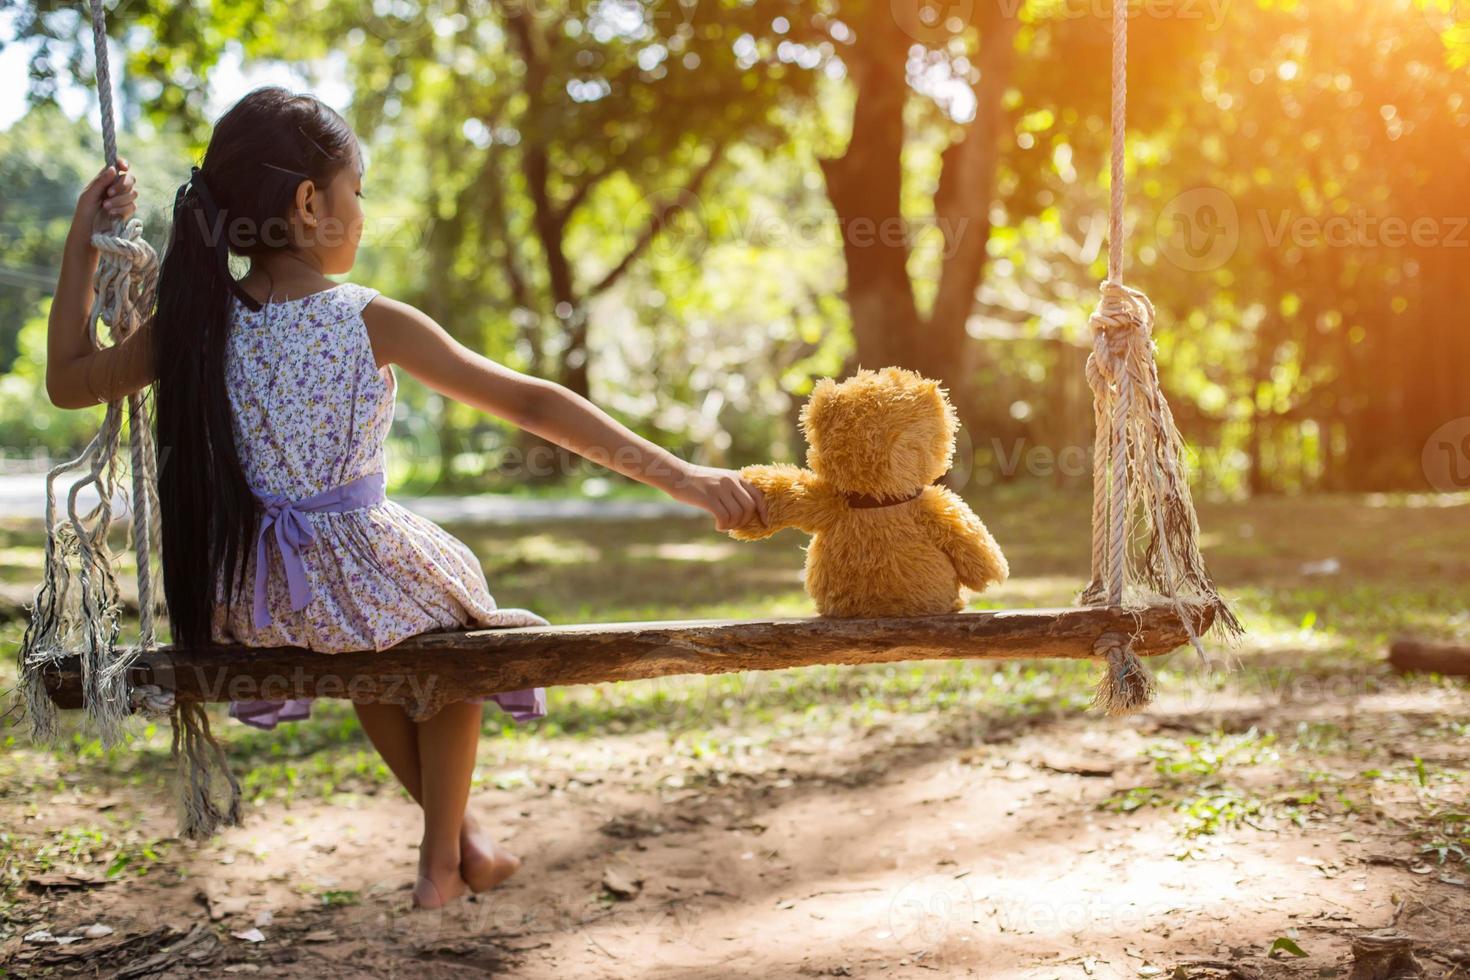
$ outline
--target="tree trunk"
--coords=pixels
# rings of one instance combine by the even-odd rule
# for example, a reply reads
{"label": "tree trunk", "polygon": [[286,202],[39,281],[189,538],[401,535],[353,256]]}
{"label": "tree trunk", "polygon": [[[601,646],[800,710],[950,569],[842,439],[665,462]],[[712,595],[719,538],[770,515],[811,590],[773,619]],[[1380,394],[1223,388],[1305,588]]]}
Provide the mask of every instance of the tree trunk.
{"label": "tree trunk", "polygon": [[566,253],[564,233],[566,221],[551,197],[549,185],[549,159],[544,147],[528,145],[523,160],[523,170],[534,205],[534,224],[546,265],[553,314],[567,336],[567,343],[561,354],[558,370],[560,384],[585,397],[590,393],[587,364],[585,311],[574,281],[572,265]]}
{"label": "tree trunk", "polygon": [[977,61],[981,79],[974,89],[977,111],[964,136],[945,150],[935,201],[935,216],[944,237],[947,258],[942,269],[938,292],[926,328],[919,361],[926,373],[946,379],[957,398],[968,406],[969,377],[948,377],[964,360],[968,322],[974,310],[977,290],[984,274],[992,225],[990,217],[1005,117],[1002,101],[1013,67],[1016,18],[1001,15],[999,5],[984,5],[992,14],[984,25]]}
{"label": "tree trunk", "polygon": [[981,77],[975,88],[977,110],[964,135],[945,151],[933,210],[945,243],[945,256],[934,307],[927,317],[920,313],[907,266],[911,250],[911,230],[902,212],[902,156],[905,142],[904,109],[909,94],[905,66],[913,39],[901,29],[887,4],[873,4],[861,24],[853,53],[847,59],[857,88],[851,137],[844,156],[822,161],[827,190],[841,228],[847,276],[846,299],[849,306],[856,349],[846,368],[901,365],[945,383],[964,424],[977,415],[969,384],[966,328],[984,272],[1004,115],[1002,98],[1013,67],[1015,20],[987,7],[977,63]]}
{"label": "tree trunk", "polygon": [[[428,231],[426,249],[429,259],[425,280],[426,290],[421,301],[422,310],[456,337],[466,341],[465,323],[459,322],[458,311],[452,297],[455,283],[450,274],[455,264],[453,260],[462,242],[463,224],[456,218],[435,218]],[[442,403],[438,428],[439,470],[434,484],[442,487],[452,479],[453,460],[465,449],[461,427],[452,423],[448,417],[453,405],[447,400]],[[433,194],[430,201],[430,214],[442,214],[439,197]]]}
{"label": "tree trunk", "polygon": [[857,90],[851,138],[844,156],[821,160],[828,194],[840,227],[847,275],[846,295],[856,346],[855,365],[868,368],[898,365],[918,368],[913,359],[917,350],[920,319],[907,266],[909,252],[908,232],[901,210],[902,174],[901,158],[905,140],[903,113],[907,99],[906,58],[911,39],[900,30],[887,5],[874,3],[860,27],[850,64]]}
{"label": "tree trunk", "polygon": [[[572,266],[565,249],[565,219],[551,198],[549,187],[550,165],[545,147],[530,144],[523,155],[523,171],[533,203],[534,225],[546,265],[553,315],[561,327],[567,342],[561,350],[555,370],[560,384],[584,398],[590,395],[585,311],[574,282]],[[560,483],[580,467],[580,459],[576,454],[523,429],[518,439],[518,445],[525,461],[524,480],[537,483]]]}

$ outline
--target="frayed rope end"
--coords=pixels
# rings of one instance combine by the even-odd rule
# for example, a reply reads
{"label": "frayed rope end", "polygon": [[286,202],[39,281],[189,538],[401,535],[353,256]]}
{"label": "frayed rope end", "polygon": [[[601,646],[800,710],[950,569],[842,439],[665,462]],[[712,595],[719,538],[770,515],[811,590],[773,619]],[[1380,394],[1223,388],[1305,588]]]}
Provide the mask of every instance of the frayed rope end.
{"label": "frayed rope end", "polygon": [[[223,826],[239,826],[243,820],[241,788],[231,771],[223,749],[211,733],[207,711],[201,703],[176,700],[173,706],[173,753],[178,769],[183,809],[180,832],[183,837],[193,840],[207,840]],[[222,777],[226,783],[223,807],[217,800],[216,781]]]}
{"label": "frayed rope end", "polygon": [[1134,651],[1128,638],[1118,633],[1108,633],[1098,639],[1095,650],[1106,655],[1106,668],[1091,705],[1112,717],[1122,717],[1134,714],[1146,708],[1154,699],[1155,687],[1152,675]]}

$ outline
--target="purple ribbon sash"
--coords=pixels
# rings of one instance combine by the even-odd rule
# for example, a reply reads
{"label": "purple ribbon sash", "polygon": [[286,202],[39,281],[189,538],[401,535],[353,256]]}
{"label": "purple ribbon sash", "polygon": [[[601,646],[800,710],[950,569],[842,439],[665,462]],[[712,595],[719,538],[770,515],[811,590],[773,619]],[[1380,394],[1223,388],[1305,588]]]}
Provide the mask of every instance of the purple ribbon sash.
{"label": "purple ribbon sash", "polygon": [[310,497],[294,501],[277,494],[256,494],[256,499],[264,511],[257,539],[254,593],[254,625],[258,630],[270,626],[274,621],[267,603],[267,552],[268,536],[272,531],[280,553],[288,587],[292,610],[300,612],[311,602],[311,588],[300,553],[314,544],[316,535],[305,515],[311,513],[342,513],[375,505],[385,499],[385,475],[382,471],[368,474]]}

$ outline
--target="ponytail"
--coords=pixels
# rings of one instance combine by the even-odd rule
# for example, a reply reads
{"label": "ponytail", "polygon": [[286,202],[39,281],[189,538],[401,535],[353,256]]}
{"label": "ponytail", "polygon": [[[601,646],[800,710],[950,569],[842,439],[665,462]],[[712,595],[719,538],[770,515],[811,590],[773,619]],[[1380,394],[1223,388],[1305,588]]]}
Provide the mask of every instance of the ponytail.
{"label": "ponytail", "polygon": [[210,642],[216,575],[222,573],[231,597],[244,579],[244,553],[254,521],[254,503],[237,454],[225,384],[225,359],[231,295],[244,291],[229,273],[227,250],[217,211],[204,206],[205,191],[196,171],[190,183],[181,187],[175,203],[172,236],[161,268],[153,334],[155,358],[159,506],[162,531],[161,553],[165,593],[175,642],[193,645]]}

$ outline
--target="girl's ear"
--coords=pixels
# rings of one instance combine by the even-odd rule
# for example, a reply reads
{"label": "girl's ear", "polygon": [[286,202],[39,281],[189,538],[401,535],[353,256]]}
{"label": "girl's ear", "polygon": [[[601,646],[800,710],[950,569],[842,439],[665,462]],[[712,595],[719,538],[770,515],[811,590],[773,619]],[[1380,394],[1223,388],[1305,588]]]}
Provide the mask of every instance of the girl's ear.
{"label": "girl's ear", "polygon": [[318,220],[317,210],[318,206],[318,198],[314,182],[310,180],[303,180],[297,187],[294,204],[297,212],[301,215],[303,223],[308,227],[315,227]]}

